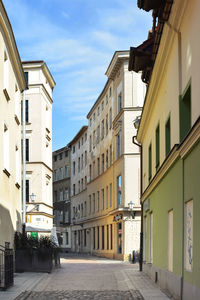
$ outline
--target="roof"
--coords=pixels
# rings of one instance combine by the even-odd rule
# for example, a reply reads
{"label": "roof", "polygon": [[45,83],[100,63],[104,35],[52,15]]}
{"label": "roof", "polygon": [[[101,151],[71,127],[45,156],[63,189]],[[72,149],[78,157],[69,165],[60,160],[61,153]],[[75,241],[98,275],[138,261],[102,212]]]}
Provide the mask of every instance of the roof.
{"label": "roof", "polygon": [[67,146],[70,147],[76,142],[77,142],[77,141],[83,134],[88,128],[88,126],[83,126],[72,140]]}
{"label": "roof", "polygon": [[68,145],[65,146],[57,150],[53,151],[53,155],[57,154],[64,151],[69,150],[69,149]]}

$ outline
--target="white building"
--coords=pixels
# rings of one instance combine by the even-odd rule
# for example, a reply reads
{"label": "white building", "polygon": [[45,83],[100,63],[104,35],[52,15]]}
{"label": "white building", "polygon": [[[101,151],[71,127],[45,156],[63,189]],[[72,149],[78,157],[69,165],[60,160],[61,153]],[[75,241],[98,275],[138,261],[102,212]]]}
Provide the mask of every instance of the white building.
{"label": "white building", "polygon": [[26,88],[26,83],[20,58],[13,33],[9,20],[2,2],[0,0],[0,79],[0,133],[0,140],[1,144],[0,151],[0,230],[0,245],[4,245],[5,242],[10,242],[13,247],[13,241],[14,231],[21,231],[21,227],[22,221],[21,217],[22,207],[21,196],[22,192],[21,177],[21,105],[22,93]]}
{"label": "white building", "polygon": [[[106,72],[108,79],[106,84],[101,94],[87,115],[89,123],[88,126],[88,136],[89,142],[87,171],[88,175],[87,192],[87,199],[85,204],[82,202],[80,196],[77,205],[73,209],[78,212],[80,211],[79,218],[79,225],[76,226],[76,231],[72,238],[79,247],[74,250],[78,251],[90,252],[97,255],[126,260],[131,259],[132,251],[139,251],[140,231],[140,216],[141,210],[139,197],[140,191],[140,155],[138,147],[132,143],[132,137],[136,134],[133,124],[133,120],[141,114],[142,107],[146,88],[144,84],[141,80],[141,75],[134,72],[128,72],[129,51],[116,51],[113,57]],[[133,211],[130,210],[129,203],[133,203]],[[83,207],[83,215],[81,212],[81,207]]]}
{"label": "white building", "polygon": [[52,102],[52,93],[55,83],[53,78],[45,62],[43,61],[28,61],[23,63],[23,67],[28,83],[29,90],[26,93],[25,108],[26,130],[26,230],[32,234],[37,236],[39,231],[40,234],[50,233],[53,226],[52,184]]}

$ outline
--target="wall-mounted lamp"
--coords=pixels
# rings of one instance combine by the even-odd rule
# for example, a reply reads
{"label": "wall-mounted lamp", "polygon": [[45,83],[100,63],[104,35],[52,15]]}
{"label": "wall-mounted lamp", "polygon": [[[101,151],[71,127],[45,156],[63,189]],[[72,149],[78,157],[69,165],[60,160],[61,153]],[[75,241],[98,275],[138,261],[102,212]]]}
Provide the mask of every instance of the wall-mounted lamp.
{"label": "wall-mounted lamp", "polygon": [[128,204],[131,215],[134,220],[135,216],[135,212],[133,211],[134,205],[134,204],[131,200]]}
{"label": "wall-mounted lamp", "polygon": [[30,197],[31,202],[35,202],[36,196],[33,192],[29,197]]}
{"label": "wall-mounted lamp", "polygon": [[137,129],[138,130],[140,123],[141,116],[137,116],[136,119],[133,120],[133,124],[136,130]]}

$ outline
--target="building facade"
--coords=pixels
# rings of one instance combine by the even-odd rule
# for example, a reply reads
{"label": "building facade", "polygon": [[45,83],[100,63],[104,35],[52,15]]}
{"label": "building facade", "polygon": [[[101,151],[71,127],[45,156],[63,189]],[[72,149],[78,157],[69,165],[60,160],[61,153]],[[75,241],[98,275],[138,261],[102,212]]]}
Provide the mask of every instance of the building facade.
{"label": "building facade", "polygon": [[70,181],[71,168],[70,161],[70,150],[68,146],[67,146],[53,152],[53,198],[54,220],[54,226],[56,226],[56,231],[58,239],[59,244],[63,251],[71,251],[71,236],[70,223],[71,203],[70,190],[71,192]]}
{"label": "building facade", "polygon": [[26,189],[26,231],[35,236],[50,234],[53,224],[53,212],[52,189],[52,106],[52,94],[55,83],[53,78],[45,62],[43,61],[28,61],[22,63],[28,84],[28,89],[26,93],[25,106],[26,136]]}
{"label": "building facade", "polygon": [[86,214],[87,208],[87,188],[88,174],[87,170],[88,162],[88,132],[87,134],[88,126],[83,126],[74,138],[68,145],[71,150],[71,220],[72,248],[71,248],[73,252],[83,252],[83,234],[81,229],[83,228],[82,220]]}
{"label": "building facade", "polygon": [[0,158],[0,167],[1,171],[0,178],[0,245],[4,245],[7,241],[13,246],[14,231],[22,231],[22,215],[21,217],[22,208],[21,193],[22,195],[21,160],[21,107],[22,93],[27,87],[25,78],[20,58],[11,26],[2,1],[0,1],[0,54],[0,75],[1,79],[0,84],[0,96],[1,100],[0,105],[0,139],[1,143]]}
{"label": "building facade", "polygon": [[[146,91],[145,84],[141,81],[140,76],[134,72],[128,72],[129,51],[116,51],[106,72],[108,79],[106,84],[102,92],[88,114],[88,147],[87,170],[87,182],[86,199],[82,200],[78,196],[77,205],[73,209],[78,212],[79,219],[76,228],[76,232],[72,238],[76,239],[78,246],[75,251],[89,252],[96,255],[112,258],[127,260],[132,258],[133,251],[139,252],[140,222],[140,210],[139,193],[140,155],[139,148],[131,142],[134,134],[133,120],[141,114],[144,96]],[[133,204],[133,210],[130,210],[130,204]]]}
{"label": "building facade", "polygon": [[[151,57],[154,65],[149,84],[139,128],[137,139],[142,145],[142,162],[143,166],[142,175],[142,193],[141,200],[143,204],[143,268],[162,288],[169,291],[175,299],[200,299],[200,259],[199,232],[200,188],[199,184],[200,170],[200,114],[199,95],[200,91],[199,78],[199,65],[198,67],[200,45],[199,36],[200,23],[199,21],[200,5],[199,1],[163,1],[162,6],[157,0],[157,7],[153,6],[151,1],[140,2],[141,8],[146,10],[154,9],[154,17],[158,12],[155,36],[152,55]],[[136,51],[131,61],[144,60],[146,53],[139,56]],[[134,63],[131,69],[135,70]]]}

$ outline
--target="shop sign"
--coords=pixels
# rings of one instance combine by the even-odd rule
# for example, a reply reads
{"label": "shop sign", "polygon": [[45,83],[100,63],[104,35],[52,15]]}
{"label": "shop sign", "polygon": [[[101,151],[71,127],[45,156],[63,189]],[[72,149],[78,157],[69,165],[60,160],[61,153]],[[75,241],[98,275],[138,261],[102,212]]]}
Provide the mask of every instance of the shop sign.
{"label": "shop sign", "polygon": [[114,216],[113,221],[116,222],[120,220],[122,220],[123,216],[122,214],[117,214],[119,215]]}
{"label": "shop sign", "polygon": [[31,232],[31,238],[33,238],[38,239],[38,232]]}

